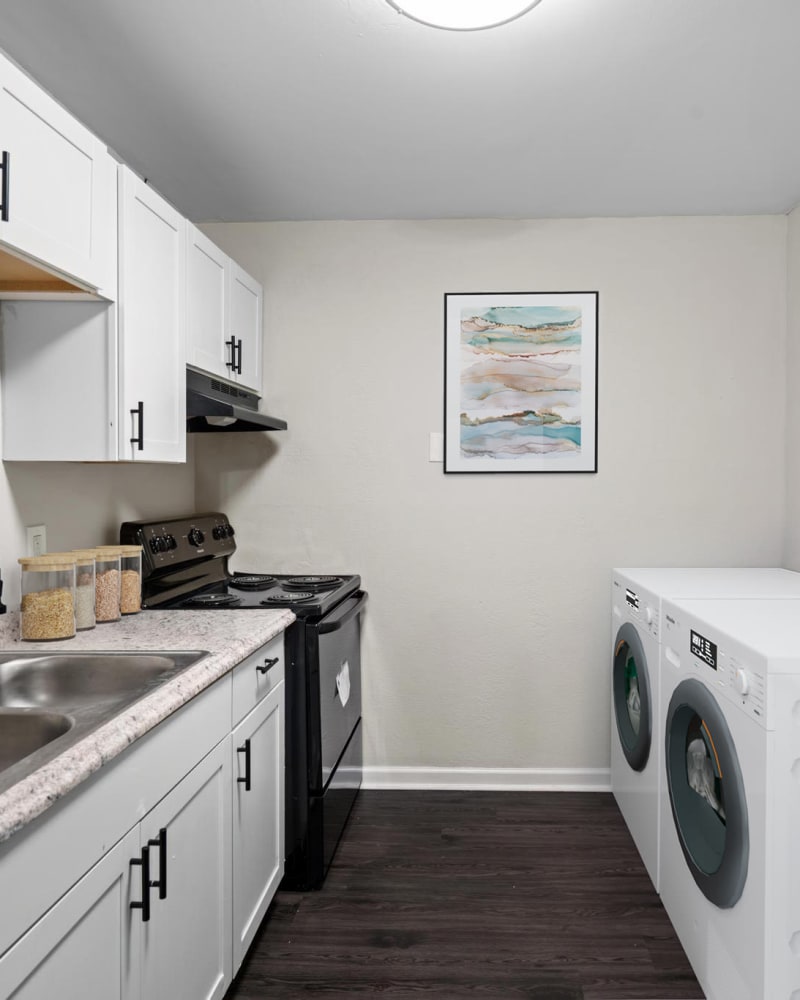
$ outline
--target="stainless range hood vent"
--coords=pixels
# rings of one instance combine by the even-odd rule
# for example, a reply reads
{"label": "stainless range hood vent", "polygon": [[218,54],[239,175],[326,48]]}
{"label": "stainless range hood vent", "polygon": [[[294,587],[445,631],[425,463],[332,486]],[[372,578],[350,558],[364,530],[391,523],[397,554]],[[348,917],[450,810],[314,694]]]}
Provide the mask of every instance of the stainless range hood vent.
{"label": "stainless range hood vent", "polygon": [[264,414],[258,409],[259,397],[245,389],[227,384],[206,374],[189,369],[187,373],[187,432],[206,433],[280,430],[287,429],[287,421]]}

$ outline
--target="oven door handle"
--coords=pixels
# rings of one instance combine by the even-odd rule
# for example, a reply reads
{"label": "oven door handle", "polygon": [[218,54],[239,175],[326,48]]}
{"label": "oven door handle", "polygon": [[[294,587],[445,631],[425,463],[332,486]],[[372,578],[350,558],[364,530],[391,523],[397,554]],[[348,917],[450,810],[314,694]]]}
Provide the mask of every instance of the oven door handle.
{"label": "oven door handle", "polygon": [[309,626],[318,634],[327,634],[337,631],[359,614],[368,601],[368,592],[360,591],[336,608],[333,613],[317,624]]}

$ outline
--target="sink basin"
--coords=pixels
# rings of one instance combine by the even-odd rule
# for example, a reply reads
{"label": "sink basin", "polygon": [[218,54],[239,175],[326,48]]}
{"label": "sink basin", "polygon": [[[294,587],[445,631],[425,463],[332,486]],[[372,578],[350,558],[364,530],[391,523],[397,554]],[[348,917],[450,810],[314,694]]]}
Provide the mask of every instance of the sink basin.
{"label": "sink basin", "polygon": [[208,654],[204,651],[104,652],[0,653],[0,794],[54,759],[160,686],[178,675]]}
{"label": "sink basin", "polygon": [[0,709],[0,770],[3,770],[22,760],[70,730],[75,721],[64,714],[49,712]]}
{"label": "sink basin", "polygon": [[[0,657],[0,707],[72,707],[101,701],[126,699],[133,693],[143,695],[187,665],[186,654],[149,654],[105,653],[83,654],[66,653],[53,655],[17,656],[9,658]],[[198,657],[192,654],[192,662]]]}

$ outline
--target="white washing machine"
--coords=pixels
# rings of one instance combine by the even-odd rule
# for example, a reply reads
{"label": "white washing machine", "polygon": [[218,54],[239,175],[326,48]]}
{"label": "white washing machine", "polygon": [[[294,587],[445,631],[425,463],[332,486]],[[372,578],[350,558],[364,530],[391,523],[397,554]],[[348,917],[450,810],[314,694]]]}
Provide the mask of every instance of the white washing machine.
{"label": "white washing machine", "polygon": [[661,899],[708,1000],[798,1000],[800,996],[800,600],[783,600],[689,600],[664,603],[660,692],[664,713],[664,779],[661,790]]}
{"label": "white washing machine", "polygon": [[800,573],[778,568],[631,568],[614,570],[612,577],[612,631],[611,788],[655,889],[660,892],[660,811],[662,774],[663,714],[660,704],[659,673],[659,650],[662,632],[662,601],[668,598],[800,598]]}

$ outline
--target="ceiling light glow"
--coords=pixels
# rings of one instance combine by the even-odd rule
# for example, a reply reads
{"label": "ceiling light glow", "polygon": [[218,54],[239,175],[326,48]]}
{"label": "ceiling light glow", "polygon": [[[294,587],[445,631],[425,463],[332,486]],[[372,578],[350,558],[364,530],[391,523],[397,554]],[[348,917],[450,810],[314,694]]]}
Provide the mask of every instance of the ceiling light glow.
{"label": "ceiling light glow", "polygon": [[537,5],[541,0],[468,0],[386,0],[389,4],[401,13],[424,24],[444,29],[468,31],[492,27],[506,23],[519,17]]}

